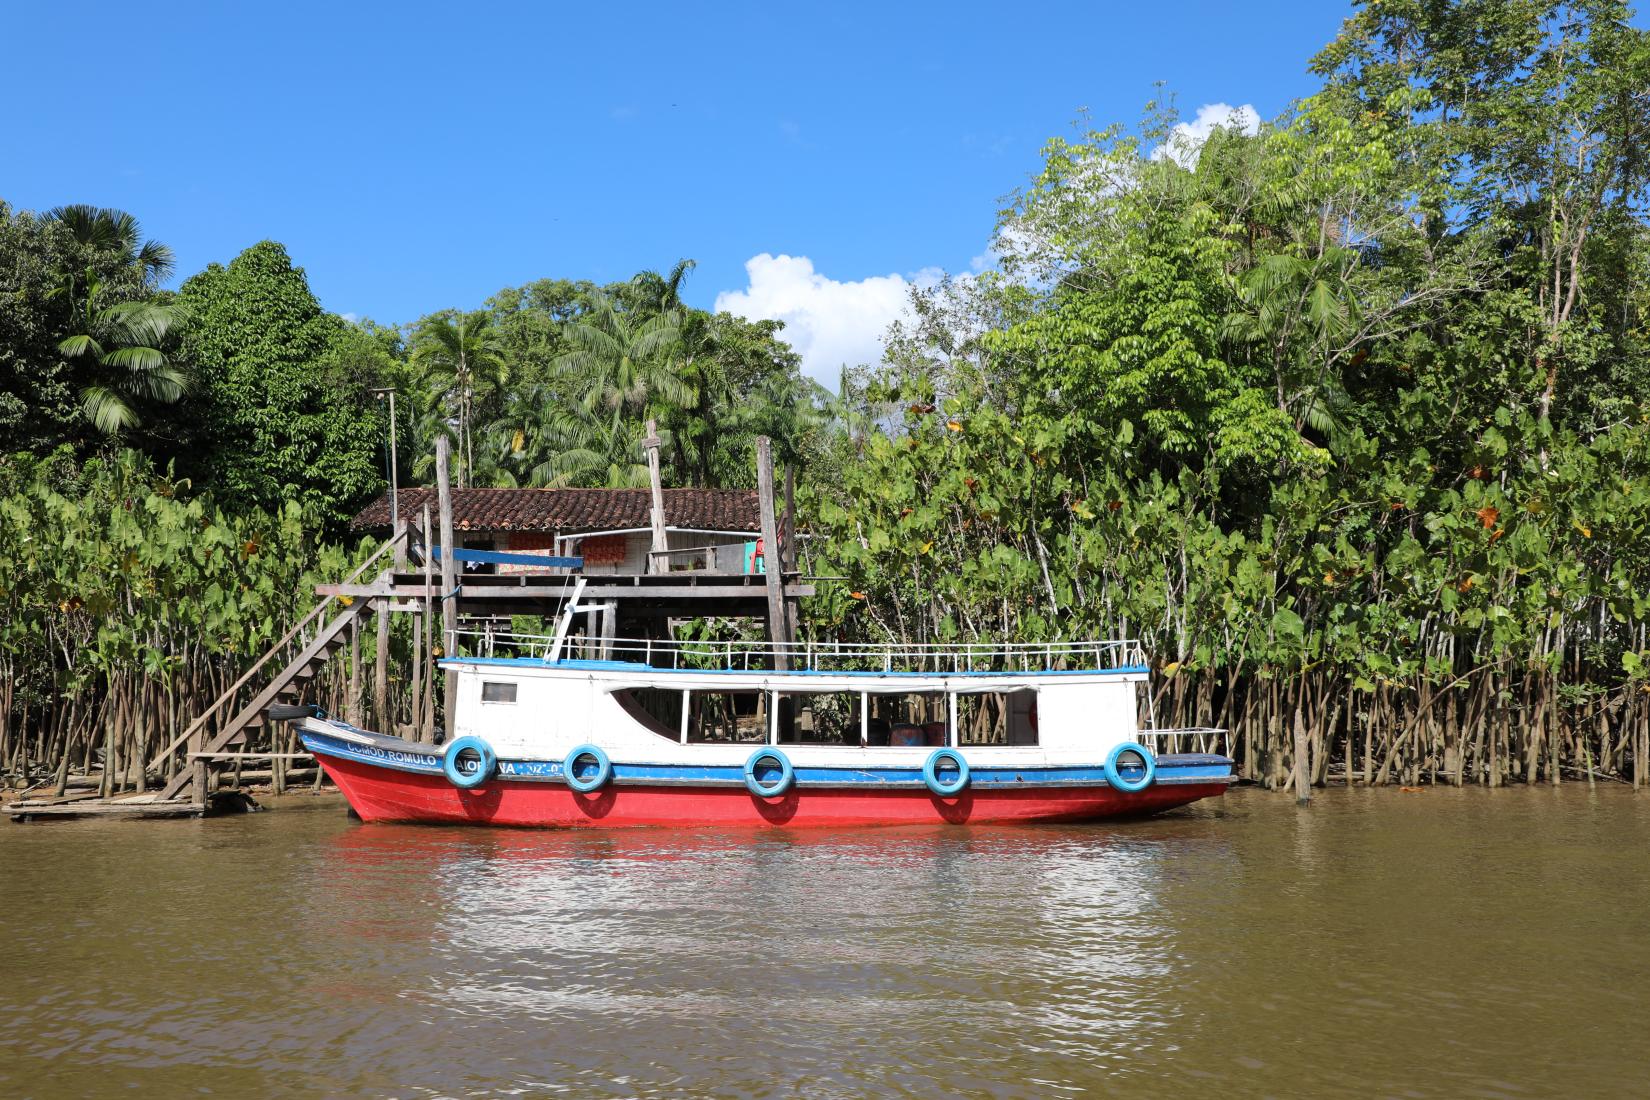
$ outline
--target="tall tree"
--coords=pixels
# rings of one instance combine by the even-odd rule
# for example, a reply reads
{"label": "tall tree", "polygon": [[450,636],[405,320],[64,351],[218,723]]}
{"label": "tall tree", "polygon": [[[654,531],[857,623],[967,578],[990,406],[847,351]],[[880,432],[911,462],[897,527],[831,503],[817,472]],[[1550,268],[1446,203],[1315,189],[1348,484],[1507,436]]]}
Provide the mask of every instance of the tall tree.
{"label": "tall tree", "polygon": [[64,356],[90,364],[91,374],[80,390],[82,412],[90,424],[103,435],[113,437],[138,426],[144,421],[140,411],[145,404],[163,405],[176,403],[189,390],[190,376],[169,360],[166,348],[188,314],[182,306],[150,300],[106,302],[105,284],[90,270],[84,276],[75,332],[58,343]]}
{"label": "tall tree", "polygon": [[558,368],[579,388],[581,402],[589,409],[604,408],[615,417],[641,414],[654,399],[675,402],[687,398],[687,389],[674,369],[670,354],[680,334],[680,318],[673,312],[645,315],[619,310],[612,297],[598,296],[591,310],[568,328],[566,336],[571,349],[558,360]]}
{"label": "tall tree", "polygon": [[460,467],[455,481],[461,487],[475,482],[474,426],[478,404],[486,408],[497,405],[512,373],[501,340],[487,311],[450,311],[426,317],[415,328],[411,341],[411,362],[423,370],[430,386],[455,419]]}
{"label": "tall tree", "polygon": [[215,264],[185,282],[178,296],[193,318],[178,358],[196,372],[200,391],[188,404],[200,432],[194,447],[180,456],[180,464],[199,484],[216,488],[221,501],[236,507],[255,505],[273,510],[294,499],[311,507],[336,529],[384,485],[385,420],[380,406],[367,391],[376,381],[371,347],[353,350],[348,324],[323,310],[309,289],[304,270],[294,266],[283,245],[267,240],[245,250],[226,267]]}
{"label": "tall tree", "polygon": [[117,209],[96,207],[85,204],[72,204],[54,208],[46,216],[65,227],[77,243],[122,267],[136,271],[146,288],[153,289],[165,281],[173,271],[175,260],[172,250],[161,242],[144,238],[140,224],[133,215]]}

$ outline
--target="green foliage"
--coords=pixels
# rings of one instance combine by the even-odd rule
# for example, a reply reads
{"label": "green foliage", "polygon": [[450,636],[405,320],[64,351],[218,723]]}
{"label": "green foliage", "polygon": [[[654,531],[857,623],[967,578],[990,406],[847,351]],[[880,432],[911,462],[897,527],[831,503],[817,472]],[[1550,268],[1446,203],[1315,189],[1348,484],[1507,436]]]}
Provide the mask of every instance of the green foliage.
{"label": "green foliage", "polygon": [[309,289],[303,270],[293,266],[283,246],[266,241],[247,249],[225,268],[214,264],[184,283],[178,298],[193,318],[179,358],[193,369],[199,389],[189,406],[199,428],[196,446],[180,457],[180,467],[197,481],[240,506],[276,511],[292,500],[313,511],[333,530],[381,489],[384,482],[382,460],[386,426],[370,394],[376,348],[336,316],[323,311]]}
{"label": "green foliage", "polygon": [[1395,684],[1443,689],[1485,669],[1595,677],[1600,690],[1643,675],[1650,564],[1642,549],[1650,511],[1650,375],[1644,339],[1650,254],[1641,145],[1646,35],[1623,23],[1621,5],[1380,3],[1363,9],[1319,60],[1326,89],[1252,136],[1220,129],[1201,147],[1153,153],[1175,120],[1156,106],[1137,136],[1116,127],[1048,143],[1042,169],[1002,215],[1003,274],[918,297],[919,324],[896,333],[884,369],[845,381],[828,478],[811,478],[806,498],[815,571],[845,578],[815,600],[818,629],[894,639],[1140,637],[1169,669],[1217,675],[1222,687],[1322,672],[1363,692]]}
{"label": "green foliage", "polygon": [[331,579],[346,567],[347,553],[315,543],[317,518],[292,501],[270,513],[242,510],[226,514],[205,494],[190,495],[186,483],[156,471],[142,455],[122,450],[81,464],[67,449],[37,459],[23,454],[0,458],[0,597],[0,674],[13,681],[20,705],[53,706],[124,674],[171,680],[183,673],[185,660],[219,663],[231,669],[267,648],[311,599],[307,591],[316,570]]}

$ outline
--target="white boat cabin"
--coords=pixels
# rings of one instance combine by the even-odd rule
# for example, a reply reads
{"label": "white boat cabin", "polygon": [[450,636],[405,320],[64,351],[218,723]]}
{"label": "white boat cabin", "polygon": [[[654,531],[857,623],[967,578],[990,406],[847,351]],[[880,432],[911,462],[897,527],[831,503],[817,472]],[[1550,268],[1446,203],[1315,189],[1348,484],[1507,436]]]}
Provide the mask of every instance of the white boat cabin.
{"label": "white boat cabin", "polygon": [[1117,744],[1139,740],[1139,687],[1148,676],[1137,646],[1124,642],[1068,643],[1048,646],[846,647],[795,645],[785,655],[792,671],[777,671],[769,642],[725,645],[616,640],[602,644],[599,653],[618,659],[585,660],[564,651],[551,656],[554,640],[490,635],[491,646],[521,652],[541,643],[544,655],[456,658],[442,663],[458,673],[457,721],[451,735],[481,737],[504,759],[555,759],[574,746],[594,742],[618,761],[723,764],[742,762],[756,745],[782,746],[798,765],[895,767],[920,762],[937,747],[969,748],[971,760],[1054,764],[1099,762]]}

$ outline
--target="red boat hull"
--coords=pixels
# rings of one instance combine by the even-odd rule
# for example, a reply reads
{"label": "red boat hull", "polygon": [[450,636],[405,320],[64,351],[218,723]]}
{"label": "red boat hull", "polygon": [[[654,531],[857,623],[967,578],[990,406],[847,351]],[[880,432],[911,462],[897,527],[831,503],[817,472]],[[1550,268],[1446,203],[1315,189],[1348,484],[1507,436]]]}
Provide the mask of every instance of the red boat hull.
{"label": "red boat hull", "polygon": [[919,789],[794,788],[780,798],[757,798],[741,787],[613,785],[582,795],[559,783],[492,781],[472,790],[459,789],[441,777],[408,773],[335,757],[319,756],[322,765],[362,820],[556,828],[701,825],[718,826],[831,826],[957,823],[1066,822],[1154,813],[1225,792],[1226,782],[1159,784],[1131,794],[1104,785],[1089,787],[1056,786],[969,790],[947,799]]}

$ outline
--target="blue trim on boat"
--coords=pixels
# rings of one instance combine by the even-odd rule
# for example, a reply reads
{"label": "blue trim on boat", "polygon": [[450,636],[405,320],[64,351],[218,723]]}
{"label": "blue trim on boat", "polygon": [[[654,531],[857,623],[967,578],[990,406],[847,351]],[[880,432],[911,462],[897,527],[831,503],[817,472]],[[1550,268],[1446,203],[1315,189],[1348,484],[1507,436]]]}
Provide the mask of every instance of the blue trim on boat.
{"label": "blue trim on boat", "polygon": [[796,669],[783,672],[769,669],[743,669],[728,667],[698,668],[670,668],[653,666],[640,662],[585,660],[564,660],[552,662],[544,658],[467,657],[439,659],[438,667],[447,668],[467,665],[514,666],[541,668],[586,670],[641,671],[664,674],[711,674],[731,672],[761,673],[775,677],[811,676],[899,678],[1069,676],[1124,674],[1146,674],[1150,670],[1144,665],[1131,665],[1105,669],[1044,670],[1022,672],[1000,671],[972,671],[954,670],[942,672],[905,671]]}
{"label": "blue trim on boat", "polygon": [[[306,749],[317,754],[346,758],[394,770],[441,777],[443,756],[432,746],[411,746],[407,749],[381,743],[400,740],[372,734],[377,744],[363,744],[303,728],[298,731]],[[1010,767],[970,765],[970,788],[1108,786],[1103,765]],[[614,763],[611,782],[621,785],[745,786],[745,777],[742,765],[640,764]],[[833,787],[926,788],[922,765],[904,767],[866,768],[809,766],[794,768],[798,787]],[[1233,761],[1215,754],[1172,754],[1158,757],[1155,784],[1211,783],[1230,779]],[[500,757],[495,778],[529,781],[564,781],[562,760],[515,760]]]}

